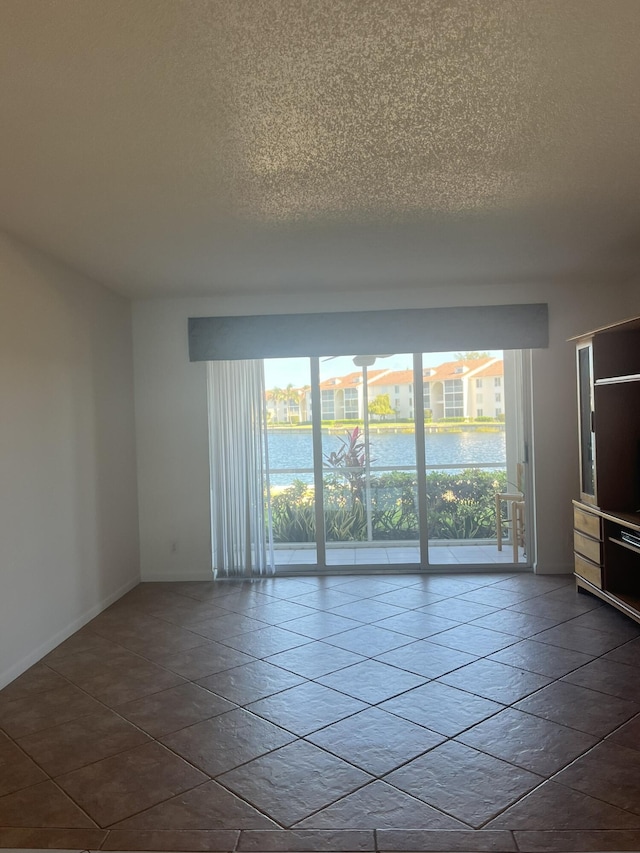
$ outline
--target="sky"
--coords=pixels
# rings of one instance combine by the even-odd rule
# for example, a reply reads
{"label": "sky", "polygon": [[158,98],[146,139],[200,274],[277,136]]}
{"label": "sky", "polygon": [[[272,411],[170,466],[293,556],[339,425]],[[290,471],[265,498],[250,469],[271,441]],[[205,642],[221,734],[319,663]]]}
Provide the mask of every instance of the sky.
{"label": "sky", "polygon": [[[267,390],[276,387],[285,388],[290,382],[295,388],[310,384],[309,358],[290,358],[288,359],[265,359],[265,386]],[[352,357],[345,356],[328,359],[320,358],[320,373],[321,381],[336,376],[341,376],[359,369],[353,365]],[[391,355],[378,360],[372,369],[389,369],[398,370],[413,369],[412,353]],[[435,367],[445,362],[455,360],[456,352],[443,352],[439,353],[426,353],[423,357],[423,366]],[[489,351],[489,356],[500,356],[502,352],[496,351]]]}

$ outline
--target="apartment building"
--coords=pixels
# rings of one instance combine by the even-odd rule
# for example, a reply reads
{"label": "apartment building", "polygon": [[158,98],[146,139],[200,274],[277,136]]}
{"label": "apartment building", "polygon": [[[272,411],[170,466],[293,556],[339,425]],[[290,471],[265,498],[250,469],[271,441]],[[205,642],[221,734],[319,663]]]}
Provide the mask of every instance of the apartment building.
{"label": "apartment building", "polygon": [[[322,420],[340,420],[363,419],[365,392],[364,376],[362,371],[355,371],[343,376],[332,377],[320,383],[322,414]],[[391,371],[381,369],[367,370],[367,399],[371,400],[373,384]],[[307,402],[310,406],[310,393],[307,391]]]}
{"label": "apartment building", "polygon": [[[458,360],[423,369],[423,405],[428,418],[435,420],[452,417],[474,418],[483,416],[497,418],[504,414],[504,361],[497,357],[482,357],[476,359]],[[355,371],[348,374],[329,378],[320,383],[322,420],[363,420],[365,405],[365,385],[363,371]],[[387,396],[394,417],[403,420],[414,419],[416,401],[413,370],[376,369],[367,371],[366,402],[370,405],[377,397]],[[310,420],[311,408],[311,392],[309,387],[295,388],[290,386],[287,390],[271,389],[266,392],[266,403],[269,423],[296,423]]]}
{"label": "apartment building", "polygon": [[502,359],[495,357],[479,358],[447,362],[436,367],[425,368],[423,372],[423,403],[425,411],[430,412],[433,420],[452,417],[476,418],[484,416],[497,418],[504,414],[504,363]]}

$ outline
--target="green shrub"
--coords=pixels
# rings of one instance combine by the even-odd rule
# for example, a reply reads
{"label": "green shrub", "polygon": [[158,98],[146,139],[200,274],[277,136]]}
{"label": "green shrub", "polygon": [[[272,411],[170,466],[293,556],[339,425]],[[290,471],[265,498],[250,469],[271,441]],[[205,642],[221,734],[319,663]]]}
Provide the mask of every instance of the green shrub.
{"label": "green shrub", "polygon": [[[496,538],[495,493],[506,491],[506,472],[469,469],[458,472],[431,472],[427,474],[427,512],[429,537],[436,540]],[[419,518],[417,496],[417,477],[411,473],[390,472],[370,477],[370,492],[373,541],[418,540]],[[313,488],[298,480],[272,498],[273,540],[280,543],[315,542],[315,505]],[[353,495],[341,476],[335,474],[324,477],[324,490],[326,540],[332,542],[367,541],[366,515],[363,503]]]}
{"label": "green shrub", "polygon": [[271,506],[272,529],[275,542],[282,543],[293,542],[297,543],[314,542],[316,538],[315,533],[315,511],[313,490],[301,480],[294,480],[293,484],[272,497]]}
{"label": "green shrub", "polygon": [[415,476],[404,472],[389,472],[371,478],[371,492],[372,531],[374,540],[416,540],[418,536],[417,480]]}
{"label": "green shrub", "polygon": [[470,469],[456,474],[448,472],[430,472],[427,476],[427,515],[429,535],[430,539],[457,539],[496,538],[495,493],[503,491],[506,487],[506,473],[502,471],[493,471]]}
{"label": "green shrub", "polygon": [[363,504],[357,495],[344,480],[341,475],[330,475],[324,477],[325,536],[327,541],[333,542],[354,541],[366,541],[367,535],[366,515]]}

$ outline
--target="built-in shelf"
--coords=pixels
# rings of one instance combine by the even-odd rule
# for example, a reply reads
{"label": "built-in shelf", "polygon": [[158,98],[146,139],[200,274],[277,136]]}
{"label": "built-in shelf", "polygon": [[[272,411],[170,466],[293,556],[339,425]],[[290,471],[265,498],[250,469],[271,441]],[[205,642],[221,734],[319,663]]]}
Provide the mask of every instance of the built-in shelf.
{"label": "built-in shelf", "polygon": [[623,384],[624,383],[640,382],[640,374],[629,374],[627,375],[610,377],[598,379],[594,382],[596,386],[611,385]]}
{"label": "built-in shelf", "polygon": [[617,523],[636,532],[640,532],[640,513],[636,512],[628,512],[608,510],[600,510],[599,514],[603,519]]}
{"label": "built-in shelf", "polygon": [[609,541],[614,543],[633,552],[633,553],[640,554],[640,547],[634,545],[626,542],[619,538],[610,536]]}
{"label": "built-in shelf", "polygon": [[580,466],[580,501],[574,502],[574,571],[578,588],[591,592],[640,623],[640,545],[632,539],[640,534],[640,499],[640,316],[576,337],[577,353],[578,407]]}
{"label": "built-in shelf", "polygon": [[625,606],[629,609],[628,615],[634,616],[634,618],[638,618],[634,615],[640,613],[640,596],[621,593],[617,593],[616,598]]}

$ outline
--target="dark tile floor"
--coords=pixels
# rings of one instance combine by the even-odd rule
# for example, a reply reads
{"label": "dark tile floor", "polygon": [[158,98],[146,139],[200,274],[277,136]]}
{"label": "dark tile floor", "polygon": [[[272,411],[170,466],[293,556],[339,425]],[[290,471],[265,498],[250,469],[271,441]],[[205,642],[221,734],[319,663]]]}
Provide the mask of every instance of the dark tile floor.
{"label": "dark tile floor", "polygon": [[640,627],[591,596],[576,594],[571,576],[469,575],[385,575],[278,578],[252,582],[142,584],[0,692],[0,847],[126,850],[467,851],[638,850],[640,842]]}

